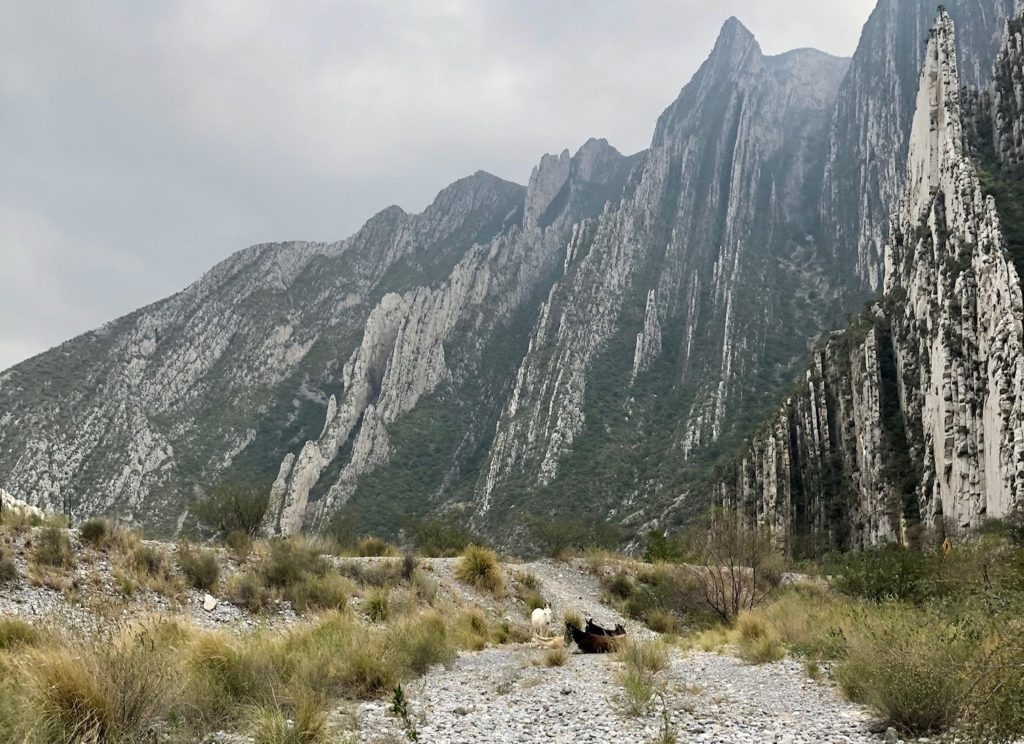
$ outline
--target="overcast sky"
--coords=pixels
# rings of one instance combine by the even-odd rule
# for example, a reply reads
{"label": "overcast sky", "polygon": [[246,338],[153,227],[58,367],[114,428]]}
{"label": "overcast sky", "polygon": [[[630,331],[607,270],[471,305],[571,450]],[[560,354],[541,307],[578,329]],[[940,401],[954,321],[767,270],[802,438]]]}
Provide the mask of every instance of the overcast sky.
{"label": "overcast sky", "polygon": [[104,1],[0,0],[0,370],[186,286],[227,255],[253,243],[289,239],[334,240],[350,235],[371,215],[392,203],[418,212],[448,183],[479,168],[523,184],[542,153],[574,150],[590,136],[605,137],[626,155],[648,146],[657,117],[706,57],[725,18],[734,14],[755,34],[767,54],[809,45],[841,56],[851,55],[875,0],[379,0]]}

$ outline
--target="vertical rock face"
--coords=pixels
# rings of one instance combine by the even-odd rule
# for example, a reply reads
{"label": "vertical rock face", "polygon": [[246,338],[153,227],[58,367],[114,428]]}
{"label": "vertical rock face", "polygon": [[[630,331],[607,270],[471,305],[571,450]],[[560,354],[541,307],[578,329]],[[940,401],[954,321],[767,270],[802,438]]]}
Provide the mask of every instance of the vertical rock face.
{"label": "vertical rock face", "polygon": [[[1000,517],[1024,502],[1024,340],[1020,281],[1001,229],[994,198],[984,196],[974,163],[968,158],[952,17],[943,11],[929,33],[909,143],[905,191],[894,218],[885,263],[885,298],[849,330],[832,338],[818,354],[804,388],[790,400],[768,430],[754,439],[750,452],[735,464],[720,488],[723,499],[776,526],[793,547],[810,538],[842,545],[911,540],[916,523],[953,531],[977,527],[985,517]],[[1006,95],[1014,77],[998,72],[1019,57],[1013,24],[999,61],[990,100]],[[1013,138],[1008,120],[995,116],[995,142]]]}
{"label": "vertical rock face", "polygon": [[[871,292],[881,290],[884,277],[884,246],[887,239],[890,213],[903,190],[903,179],[924,43],[937,4],[932,0],[880,0],[865,26],[849,72],[842,85],[830,131],[830,149],[822,197],[825,241]],[[1016,0],[950,0],[945,5],[958,23],[958,52],[962,83],[975,86],[987,85],[1006,20],[1014,14]]]}
{"label": "vertical rock face", "polygon": [[[581,226],[570,244],[565,273],[546,298],[498,425],[475,502],[476,524],[503,521],[509,504],[531,501],[539,508],[586,489],[595,508],[637,510],[666,482],[658,461],[670,458],[684,465],[690,454],[716,441],[783,379],[810,340],[824,325],[830,303],[843,294],[843,285],[818,247],[816,195],[822,174],[826,131],[847,61],[807,49],[767,58],[739,20],[728,20],[709,58],[658,122],[651,147],[634,173],[619,208]],[[677,419],[643,446],[670,405]],[[596,474],[608,467],[608,480]]]}

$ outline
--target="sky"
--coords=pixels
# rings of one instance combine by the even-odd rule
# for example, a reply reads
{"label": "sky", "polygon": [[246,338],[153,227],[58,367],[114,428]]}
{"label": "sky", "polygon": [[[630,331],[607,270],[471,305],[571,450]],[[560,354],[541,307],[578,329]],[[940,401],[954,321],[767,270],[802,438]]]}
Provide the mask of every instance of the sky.
{"label": "sky", "polygon": [[734,14],[753,32],[768,55],[808,46],[850,57],[875,0],[166,0],[0,0],[0,370],[183,288],[230,254],[254,243],[294,239],[331,241],[349,236],[377,211],[392,204],[417,213],[448,183],[481,169],[524,185],[543,153],[577,149],[588,137],[604,137],[626,155],[647,147],[657,118],[706,58],[724,21]]}

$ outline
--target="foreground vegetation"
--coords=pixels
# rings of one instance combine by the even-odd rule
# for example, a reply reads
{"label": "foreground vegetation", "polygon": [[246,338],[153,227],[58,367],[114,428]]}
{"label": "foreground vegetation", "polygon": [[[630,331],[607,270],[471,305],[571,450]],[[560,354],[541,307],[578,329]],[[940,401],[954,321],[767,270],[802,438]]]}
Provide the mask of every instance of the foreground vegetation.
{"label": "foreground vegetation", "polygon": [[[202,629],[183,619],[147,617],[101,624],[99,631],[44,630],[13,619],[0,619],[0,740],[19,742],[197,740],[219,730],[247,731],[258,741],[335,742],[352,728],[343,714],[347,701],[387,696],[434,664],[450,662],[457,650],[527,639],[527,628],[439,598],[436,585],[417,557],[370,537],[343,548],[331,540],[314,538],[260,541],[240,529],[226,534],[226,548],[152,543],[110,522],[92,520],[71,531],[55,524],[38,525],[16,521],[6,523],[0,541],[0,584],[22,581],[19,565],[27,565],[27,581],[60,589],[73,601],[90,564],[103,559],[124,597],[143,589],[178,598],[195,589],[225,596],[257,617],[278,615],[282,606],[307,615],[291,627],[239,633]],[[645,563],[597,550],[584,555],[603,582],[604,600],[627,616],[687,645],[708,650],[728,648],[751,664],[791,657],[802,660],[809,677],[831,681],[850,699],[871,706],[890,725],[909,735],[950,731],[968,741],[1011,742],[1024,732],[1024,525],[1019,519],[990,523],[976,536],[915,551],[891,547],[801,565],[802,579],[785,578],[784,563],[769,536],[720,511],[682,538],[651,537]],[[493,550],[466,542],[452,568],[458,581],[496,600],[518,604],[525,618],[546,604],[537,575],[501,564]],[[665,741],[671,734],[663,687],[670,646],[657,642],[622,647],[619,677],[627,714],[642,715],[661,709]],[[431,552],[452,552],[463,540],[431,531]],[[570,661],[565,649],[554,646],[536,662],[554,668]],[[338,557],[338,553],[395,556],[360,562]],[[563,607],[564,619],[582,623]]]}
{"label": "foreground vegetation", "polygon": [[[913,550],[891,547],[827,559],[819,568],[826,578],[804,580],[782,588],[767,601],[741,611],[730,623],[704,624],[688,635],[688,642],[707,651],[730,646],[749,663],[771,662],[788,656],[803,660],[809,677],[829,677],[849,699],[871,706],[884,720],[904,734],[917,735],[953,730],[970,741],[1012,742],[1024,735],[1024,588],[1024,536],[1012,524],[992,523],[981,534],[933,549]],[[650,572],[673,575],[679,567],[661,566],[640,577],[626,602],[636,602],[648,585],[665,586],[666,579],[651,580]],[[693,604],[700,595],[692,590],[676,594]]]}
{"label": "foreground vegetation", "polygon": [[[226,547],[148,542],[138,533],[106,520],[90,520],[71,531],[58,522],[7,514],[0,532],[0,585],[25,582],[62,592],[67,603],[91,609],[97,621],[47,627],[0,615],[0,742],[83,742],[196,741],[222,730],[248,733],[256,742],[331,742],[350,738],[354,723],[345,713],[358,700],[388,696],[402,683],[422,675],[434,664],[451,662],[459,650],[525,640],[529,630],[438,594],[436,583],[413,554],[401,556],[393,545],[370,538],[359,541],[351,552],[386,556],[373,561],[357,561],[335,555],[343,551],[333,541],[300,537],[262,542],[236,530]],[[226,597],[259,621],[257,630],[204,628],[189,620],[182,608],[191,589]],[[494,592],[502,576],[493,552],[473,548],[461,560],[473,568],[466,580]],[[170,614],[132,616],[148,603],[127,604],[141,590],[172,599]],[[306,616],[282,628],[281,611],[288,608]],[[22,554],[27,574],[22,577],[14,554]],[[515,586],[531,584],[526,575],[516,579]],[[115,592],[103,590],[112,579]]]}

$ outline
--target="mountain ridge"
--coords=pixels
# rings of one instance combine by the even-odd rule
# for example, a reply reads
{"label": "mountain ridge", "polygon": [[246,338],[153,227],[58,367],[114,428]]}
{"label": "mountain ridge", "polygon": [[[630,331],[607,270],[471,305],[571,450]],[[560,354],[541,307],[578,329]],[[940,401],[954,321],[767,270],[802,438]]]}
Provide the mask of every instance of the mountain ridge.
{"label": "mountain ridge", "polygon": [[[170,533],[189,526],[191,504],[220,483],[245,482],[272,494],[264,529],[271,533],[328,529],[338,518],[393,535],[408,516],[445,516],[503,542],[526,544],[525,516],[605,519],[637,531],[681,521],[704,505],[713,465],[774,408],[812,346],[865,296],[862,247],[875,222],[860,213],[844,224],[858,234],[842,250],[836,213],[849,199],[875,201],[896,187],[860,180],[834,200],[843,132],[884,133],[864,111],[902,106],[870,87],[842,100],[865,76],[873,51],[895,44],[919,23],[917,6],[900,13],[883,0],[877,13],[899,28],[870,29],[852,61],[805,49],[765,57],[753,35],[736,19],[727,20],[707,60],[657,120],[650,148],[626,157],[602,139],[540,159],[525,187],[479,171],[442,189],[424,211],[414,216],[395,206],[377,212],[351,237],[331,243],[264,243],[233,254],[180,292],[0,374],[0,484],[19,498],[50,508],[66,503],[73,515],[112,514]],[[968,28],[994,23],[998,12],[969,21]],[[844,110],[853,118],[836,129]],[[968,15],[978,1],[962,0]]]}

